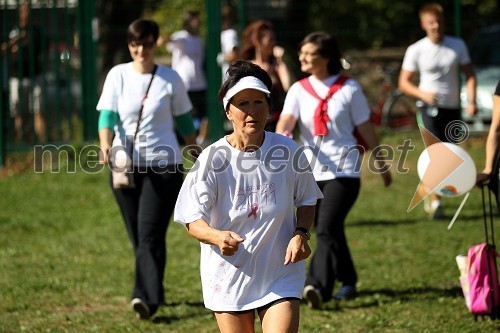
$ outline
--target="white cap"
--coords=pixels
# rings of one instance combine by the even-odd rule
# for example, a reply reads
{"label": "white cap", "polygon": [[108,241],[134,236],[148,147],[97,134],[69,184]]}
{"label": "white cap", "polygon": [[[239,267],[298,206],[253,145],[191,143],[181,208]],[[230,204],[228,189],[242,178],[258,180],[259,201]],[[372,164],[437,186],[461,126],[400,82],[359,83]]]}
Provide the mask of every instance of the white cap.
{"label": "white cap", "polygon": [[243,90],[248,89],[252,89],[260,91],[265,93],[269,98],[270,92],[265,84],[259,79],[253,76],[247,76],[242,78],[232,87],[227,91],[225,97],[224,95],[223,102],[224,110],[226,110],[230,99],[238,93]]}

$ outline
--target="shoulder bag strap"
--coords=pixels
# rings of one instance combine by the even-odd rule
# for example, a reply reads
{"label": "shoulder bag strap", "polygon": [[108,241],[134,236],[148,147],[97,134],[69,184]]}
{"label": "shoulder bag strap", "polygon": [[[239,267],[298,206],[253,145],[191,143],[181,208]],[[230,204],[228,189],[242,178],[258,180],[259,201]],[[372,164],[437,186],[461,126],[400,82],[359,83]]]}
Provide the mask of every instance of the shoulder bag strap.
{"label": "shoulder bag strap", "polygon": [[141,120],[142,120],[142,116],[144,105],[146,99],[156,72],[158,66],[155,64],[150,81],[149,82],[147,89],[143,98],[139,112],[136,128],[133,139],[132,143],[135,143],[136,137],[138,133]]}

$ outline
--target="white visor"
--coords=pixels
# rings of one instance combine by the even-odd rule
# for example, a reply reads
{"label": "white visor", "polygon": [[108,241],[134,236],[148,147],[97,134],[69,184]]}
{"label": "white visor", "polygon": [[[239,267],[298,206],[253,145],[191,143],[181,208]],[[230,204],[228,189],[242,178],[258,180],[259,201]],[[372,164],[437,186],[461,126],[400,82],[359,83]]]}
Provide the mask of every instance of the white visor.
{"label": "white visor", "polygon": [[231,98],[241,91],[247,89],[252,89],[260,91],[265,93],[269,98],[270,92],[265,84],[259,79],[253,76],[246,76],[239,80],[234,86],[229,89],[223,99],[224,110],[227,110],[227,106]]}

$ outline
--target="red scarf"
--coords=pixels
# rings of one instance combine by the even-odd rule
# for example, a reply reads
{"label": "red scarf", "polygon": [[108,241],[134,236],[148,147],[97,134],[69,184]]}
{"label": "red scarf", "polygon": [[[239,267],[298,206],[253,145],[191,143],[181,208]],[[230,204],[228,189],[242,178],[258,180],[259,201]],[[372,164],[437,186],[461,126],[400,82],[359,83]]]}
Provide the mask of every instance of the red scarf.
{"label": "red scarf", "polygon": [[313,88],[308,78],[303,79],[299,81],[305,90],[307,91],[314,97],[320,101],[315,111],[313,121],[314,119],[314,131],[313,135],[318,136],[325,136],[328,132],[327,123],[330,119],[327,112],[328,110],[328,102],[331,97],[336,93],[349,78],[348,76],[340,75],[337,79],[331,86],[327,94],[324,98],[319,97]]}

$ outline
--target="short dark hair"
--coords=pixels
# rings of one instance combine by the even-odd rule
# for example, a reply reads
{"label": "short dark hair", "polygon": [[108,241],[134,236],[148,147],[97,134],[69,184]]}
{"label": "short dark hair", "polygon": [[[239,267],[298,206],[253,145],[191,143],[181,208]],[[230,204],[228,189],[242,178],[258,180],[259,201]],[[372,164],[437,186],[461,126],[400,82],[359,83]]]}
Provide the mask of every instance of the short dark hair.
{"label": "short dark hair", "polygon": [[320,32],[313,32],[305,36],[299,45],[300,49],[304,45],[308,43],[312,43],[318,47],[318,53],[324,58],[329,59],[328,66],[328,70],[329,74],[333,75],[337,74],[341,71],[342,67],[341,60],[342,55],[336,38],[324,32],[318,31]]}
{"label": "short dark hair", "polygon": [[189,30],[191,22],[194,18],[199,18],[200,16],[200,11],[190,10],[184,14],[183,21],[183,27],[185,30]]}
{"label": "short dark hair", "polygon": [[145,19],[137,19],[132,22],[128,27],[127,32],[127,42],[129,43],[137,41],[142,41],[146,39],[150,36],[152,36],[155,43],[159,36],[159,28],[158,24],[154,21]]}
{"label": "short dark hair", "polygon": [[[269,91],[271,91],[272,85],[272,81],[268,73],[263,69],[259,66],[247,60],[236,60],[230,64],[226,74],[225,80],[221,86],[218,93],[218,98],[221,102],[229,89],[230,89],[241,79],[248,76],[252,76],[258,78],[265,84]],[[266,96],[267,100],[270,105],[270,97]]]}

